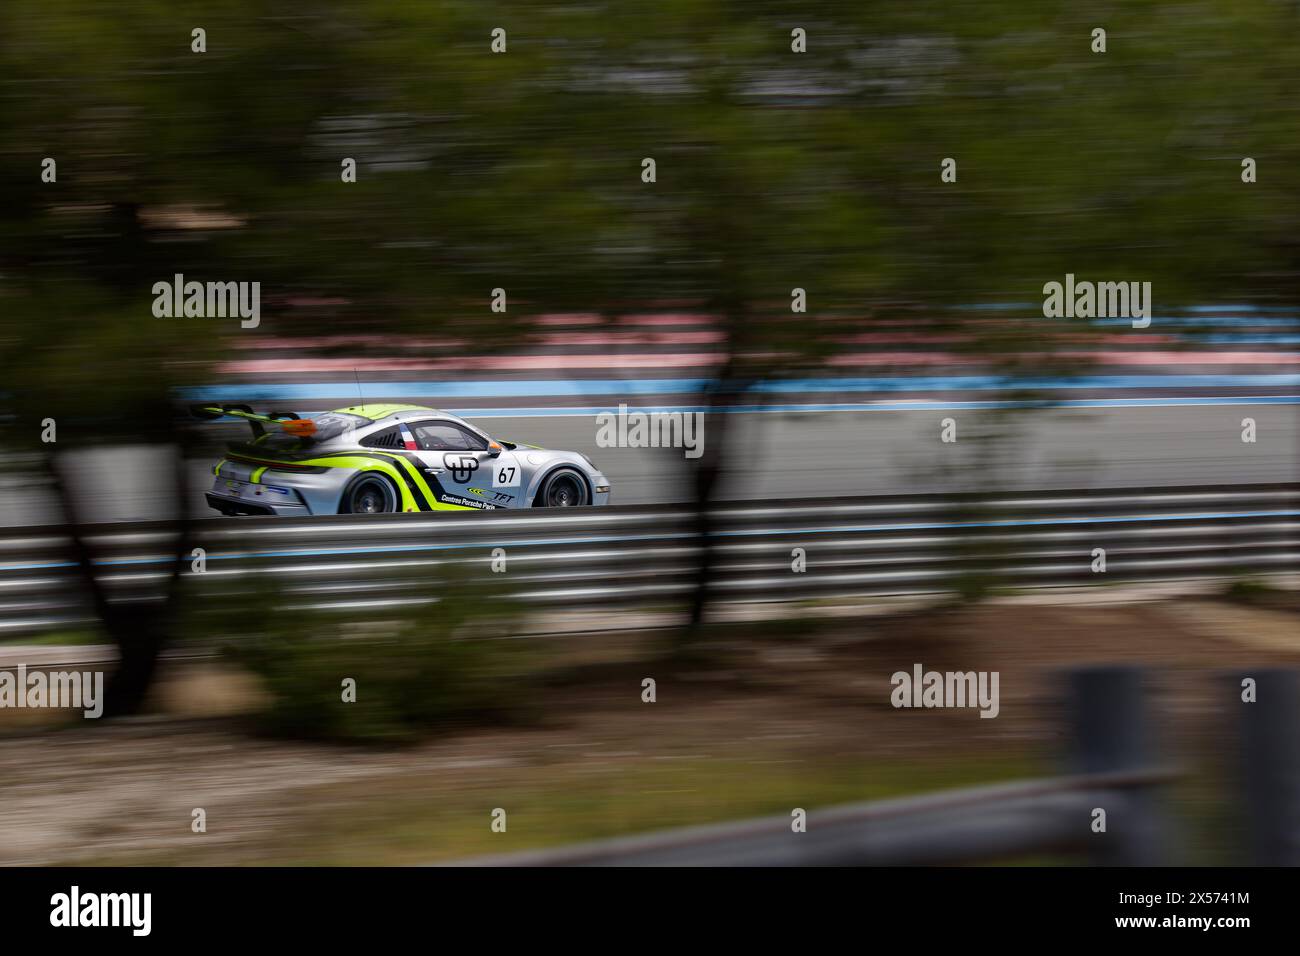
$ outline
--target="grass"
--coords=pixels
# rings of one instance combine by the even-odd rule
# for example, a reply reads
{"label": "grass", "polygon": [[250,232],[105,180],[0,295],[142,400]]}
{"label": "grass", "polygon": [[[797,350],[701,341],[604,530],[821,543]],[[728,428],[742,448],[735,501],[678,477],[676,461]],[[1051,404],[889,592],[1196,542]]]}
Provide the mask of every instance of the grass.
{"label": "grass", "polygon": [[1240,577],[1233,580],[1224,590],[1224,595],[1231,599],[1243,600],[1248,602],[1261,597],[1266,597],[1283,593],[1281,590],[1263,581],[1254,578]]}
{"label": "grass", "polygon": [[[665,758],[612,768],[605,763],[588,775],[569,774],[548,784],[536,781],[536,773],[522,786],[506,785],[457,790],[430,801],[427,781],[400,778],[380,796],[372,786],[363,788],[371,799],[361,817],[317,810],[305,814],[299,828],[271,840],[269,863],[292,865],[409,865],[544,848],[675,827],[734,821],[757,816],[788,815],[795,806],[808,810],[811,827],[816,825],[816,811],[840,804],[1014,780],[1044,771],[1025,755],[1002,755],[992,758],[960,758],[944,762],[901,760],[882,764],[844,763],[775,757],[764,760]],[[349,788],[337,788],[310,803],[340,806]],[[498,806],[507,812],[507,832],[491,832],[491,812]]]}
{"label": "grass", "polygon": [[108,639],[95,630],[60,630],[35,634],[17,634],[0,637],[0,647],[5,644],[31,646],[68,646],[97,645],[109,643]]}
{"label": "grass", "polygon": [[[913,758],[867,763],[790,758],[777,754],[760,759],[667,757],[614,766],[603,760],[587,774],[543,765],[475,773],[471,784],[453,785],[429,770],[316,788],[302,793],[302,811],[257,834],[256,848],[241,849],[239,859],[228,857],[232,845],[196,835],[190,850],[85,859],[73,865],[171,865],[248,864],[282,866],[406,866],[463,860],[482,855],[528,851],[678,827],[738,821],[763,816],[787,817],[795,806],[808,811],[810,828],[816,826],[818,811],[841,805],[1021,780],[1060,772],[1026,750],[995,755]],[[1217,767],[1195,766],[1165,793],[1175,862],[1193,865],[1225,865],[1240,859],[1238,824],[1229,795],[1206,783],[1217,778]],[[1018,866],[1086,864],[1085,857],[1049,853],[987,862]],[[507,811],[507,832],[494,834],[489,826],[496,807]]]}
{"label": "grass", "polygon": [[[760,816],[788,816],[796,806],[809,812],[809,827],[816,826],[817,811],[843,804],[1009,781],[1051,772],[1025,754],[1002,754],[995,757],[962,756],[937,765],[933,759],[903,759],[878,765],[774,757],[759,760],[659,758],[619,767],[603,760],[586,775],[536,766],[506,771],[475,775],[471,786],[453,786],[430,772],[386,775],[380,780],[330,785],[301,793],[303,811],[269,831],[259,830],[255,847],[236,848],[221,840],[209,843],[205,835],[194,835],[191,848],[69,861],[67,865],[124,865],[407,866],[463,860],[476,856],[534,850],[670,828],[737,821]],[[492,811],[499,807],[507,812],[507,832],[491,832]],[[213,837],[220,833],[209,816]],[[1017,862],[1071,862],[1055,859]]]}

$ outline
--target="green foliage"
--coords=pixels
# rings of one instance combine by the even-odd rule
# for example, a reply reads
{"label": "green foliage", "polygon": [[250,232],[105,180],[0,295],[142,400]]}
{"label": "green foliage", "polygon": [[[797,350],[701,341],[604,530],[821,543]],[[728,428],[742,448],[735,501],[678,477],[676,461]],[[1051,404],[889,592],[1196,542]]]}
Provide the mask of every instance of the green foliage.
{"label": "green foliage", "polygon": [[1232,581],[1223,591],[1223,597],[1230,601],[1266,610],[1300,613],[1300,592],[1293,588],[1283,587],[1262,579],[1246,576],[1240,576]]}
{"label": "green foliage", "polygon": [[1268,584],[1257,579],[1246,577],[1237,577],[1230,582],[1223,593],[1228,597],[1248,600],[1263,595],[1276,593],[1277,589]]}
{"label": "green foliage", "polygon": [[[92,366],[166,370],[164,377],[196,383],[221,353],[216,340],[247,334],[203,320],[158,320],[149,315],[149,284],[174,273],[263,282],[269,334],[297,331],[287,299],[297,293],[339,304],[304,316],[309,331],[472,335],[474,350],[519,341],[521,316],[556,309],[610,314],[678,302],[724,314],[746,378],[800,370],[843,347],[843,338],[900,305],[1033,300],[1065,273],[1152,280],[1161,310],[1186,301],[1244,301],[1291,296],[1300,194],[1286,171],[1300,159],[1289,77],[1300,63],[1295,12],[1269,0],[1209,0],[1190,9],[1134,0],[1098,19],[1061,0],[1026,8],[999,0],[972,0],[955,8],[894,0],[868,5],[834,1],[806,11],[782,3],[530,4],[301,0],[287,16],[268,15],[260,0],[226,0],[187,20],[155,0],[111,16],[71,0],[9,0],[0,11],[1,128],[0,171],[0,369],[28,369],[42,396],[90,388],[141,390],[136,382],[83,379]],[[972,352],[1032,351],[1064,324],[970,313],[961,322]],[[1261,163],[1258,183],[1242,184],[1239,162],[1247,154]],[[508,289],[508,313],[486,312],[491,288]],[[809,315],[789,313],[792,287],[808,289]],[[42,156],[59,159],[58,184],[39,181]],[[190,53],[190,28],[207,29],[208,53]],[[339,182],[341,157],[357,159],[358,182]],[[808,53],[790,52],[792,27],[808,31]],[[958,181],[940,183],[939,161],[957,159]],[[1090,30],[1109,30],[1107,53],[1090,51]],[[508,30],[508,53],[490,53],[490,32]],[[640,160],[657,159],[658,182],[640,182]],[[51,291],[86,284],[75,306]],[[96,363],[85,363],[72,341],[94,343]]]}
{"label": "green foliage", "polygon": [[[169,440],[155,414],[173,387],[213,382],[231,341],[258,335],[337,334],[355,356],[352,336],[412,334],[471,353],[527,342],[527,315],[562,309],[603,314],[683,307],[720,315],[730,377],[741,383],[816,369],[839,352],[880,347],[869,334],[878,320],[914,322],[927,332],[949,304],[1038,302],[1044,282],[1075,275],[1152,283],[1158,314],[1187,303],[1294,300],[1300,144],[1292,83],[1300,58],[1295,7],[1272,0],[1206,0],[1191,6],[1136,0],[1095,12],[1063,0],[1028,5],[988,0],[951,5],[837,0],[810,7],[760,0],[504,4],[487,0],[302,0],[269,12],[263,0],[222,0],[181,18],[167,0],[140,0],[119,13],[79,0],[7,0],[0,8],[0,380],[0,425],[30,448],[45,416],[58,418],[65,449],[96,441]],[[950,319],[945,351],[963,352],[968,372],[1067,374],[1088,358],[1084,324],[1046,319],[973,310]],[[262,282],[265,319],[256,333],[210,319],[153,318],[151,284],[179,272],[192,279]],[[793,287],[808,290],[808,314],[789,311]],[[494,287],[508,290],[508,312],[488,313]],[[40,181],[44,156],[59,161],[58,183]],[[489,51],[493,28],[508,30],[508,53]],[[207,29],[208,53],[190,52],[193,27]],[[790,51],[791,28],[807,30],[808,53]],[[339,181],[344,156],[358,161],[357,183]],[[1258,182],[1242,183],[1240,161],[1258,160]],[[1108,30],[1107,52],[1091,52],[1091,30]],[[957,182],[940,182],[940,162],[957,160]],[[642,158],[657,160],[657,182],[640,180]]]}
{"label": "green foliage", "polygon": [[[210,615],[195,617],[204,631],[222,642],[223,656],[262,679],[268,703],[253,719],[256,730],[270,735],[350,742],[403,743],[452,727],[484,721],[521,719],[527,715],[538,658],[526,641],[513,638],[515,611],[500,594],[461,575],[447,575],[427,583],[425,592],[439,595],[438,603],[371,611],[368,616],[283,609],[284,601],[259,588]],[[355,680],[355,702],[344,702],[344,680]]]}

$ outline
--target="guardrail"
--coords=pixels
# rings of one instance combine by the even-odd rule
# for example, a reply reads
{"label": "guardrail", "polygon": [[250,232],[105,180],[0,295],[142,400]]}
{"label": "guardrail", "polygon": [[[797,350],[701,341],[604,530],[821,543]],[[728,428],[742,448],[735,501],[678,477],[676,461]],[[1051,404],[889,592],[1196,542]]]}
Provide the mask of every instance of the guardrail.
{"label": "guardrail", "polygon": [[[1079,584],[1286,571],[1300,566],[1300,484],[1026,493],[991,500],[977,495],[896,496],[736,502],[719,505],[713,512],[711,542],[716,550],[716,596],[729,602],[942,592],[973,575],[1022,586]],[[689,505],[412,515],[205,519],[193,523],[194,544],[205,551],[206,571],[193,573],[191,553],[178,554],[174,526],[165,522],[96,525],[88,536],[97,574],[117,600],[151,600],[177,560],[214,595],[238,591],[250,572],[274,581],[281,600],[292,606],[347,609],[436,601],[421,584],[420,571],[451,562],[490,572],[496,548],[519,599],[543,606],[661,605],[679,602],[695,589],[701,545]],[[64,627],[88,620],[66,528],[22,528],[0,530],[0,635]],[[1098,548],[1105,550],[1105,573],[1093,571]],[[794,570],[801,548],[804,571]]]}
{"label": "guardrail", "polygon": [[[788,814],[730,823],[670,830],[545,850],[471,858],[450,864],[483,866],[709,866],[922,865],[1009,861],[1031,855],[1082,856],[1097,865],[1162,865],[1182,862],[1177,819],[1167,811],[1163,786],[1177,778],[1177,772],[1154,763],[1161,745],[1145,704],[1149,693],[1142,669],[1107,666],[1070,671],[1066,695],[1069,751],[1064,757],[1070,776],[940,792],[916,797],[840,806],[807,812],[804,830],[796,831]],[[1258,866],[1300,865],[1300,674],[1285,669],[1255,672],[1260,702],[1272,700],[1267,708],[1240,702],[1240,674],[1223,685],[1222,703],[1242,709],[1236,720],[1244,761],[1228,781],[1244,813],[1241,823],[1245,856]]]}

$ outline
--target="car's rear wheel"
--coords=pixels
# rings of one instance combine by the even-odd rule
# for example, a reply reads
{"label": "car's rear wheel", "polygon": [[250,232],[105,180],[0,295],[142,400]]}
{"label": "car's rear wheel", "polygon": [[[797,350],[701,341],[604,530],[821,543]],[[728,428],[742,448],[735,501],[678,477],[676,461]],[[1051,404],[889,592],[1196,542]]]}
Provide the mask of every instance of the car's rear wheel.
{"label": "car's rear wheel", "polygon": [[586,481],[579,473],[571,469],[561,469],[547,477],[535,501],[536,505],[543,507],[574,507],[590,504]]}
{"label": "car's rear wheel", "polygon": [[398,509],[396,492],[388,481],[378,475],[363,475],[357,477],[349,484],[342,497],[339,513],[366,514],[395,513]]}

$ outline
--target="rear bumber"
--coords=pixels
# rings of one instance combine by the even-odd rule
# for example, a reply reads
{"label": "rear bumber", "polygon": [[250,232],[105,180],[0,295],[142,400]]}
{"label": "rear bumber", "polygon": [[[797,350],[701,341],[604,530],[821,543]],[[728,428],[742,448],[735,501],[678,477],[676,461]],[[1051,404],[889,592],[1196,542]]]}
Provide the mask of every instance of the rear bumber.
{"label": "rear bumber", "polygon": [[301,516],[337,513],[341,484],[347,480],[346,476],[323,469],[319,472],[281,472],[265,466],[224,458],[214,469],[214,480],[206,496],[209,506],[225,514],[269,514],[287,516]]}

